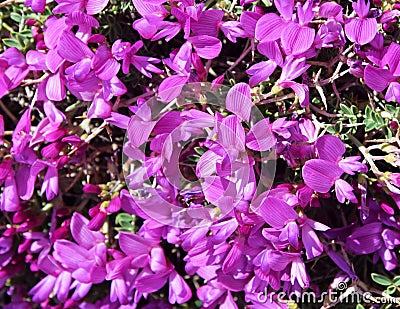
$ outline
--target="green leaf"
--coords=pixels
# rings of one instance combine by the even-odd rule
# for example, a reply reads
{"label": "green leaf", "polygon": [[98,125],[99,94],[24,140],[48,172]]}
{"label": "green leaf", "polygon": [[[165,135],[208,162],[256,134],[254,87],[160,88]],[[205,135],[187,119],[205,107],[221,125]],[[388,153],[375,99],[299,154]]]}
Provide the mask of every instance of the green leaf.
{"label": "green leaf", "polygon": [[373,112],[370,106],[368,105],[367,104],[365,111],[365,118],[370,119],[372,115],[372,111]]}
{"label": "green leaf", "polygon": [[127,213],[118,213],[115,220],[116,224],[123,226],[127,226],[127,224],[132,225],[134,218],[133,216]]}
{"label": "green leaf", "polygon": [[189,155],[188,157],[187,155],[187,160],[193,162],[198,162],[198,161],[200,158],[200,156],[196,155]]}
{"label": "green leaf", "polygon": [[199,309],[202,305],[202,301],[198,300],[197,301],[196,299],[195,304]]}
{"label": "green leaf", "polygon": [[344,104],[340,104],[340,113],[346,115],[352,115],[354,114],[351,108],[350,108]]}
{"label": "green leaf", "polygon": [[372,280],[377,283],[384,286],[388,286],[392,284],[392,280],[382,275],[376,273],[372,273],[371,276]]}
{"label": "green leaf", "polygon": [[390,285],[384,292],[390,295],[396,292],[397,289],[396,286],[392,285]]}
{"label": "green leaf", "polygon": [[336,132],[337,133],[341,133],[343,129],[343,125],[341,121],[337,121],[339,122],[336,122],[334,128]]}
{"label": "green leaf", "polygon": [[372,120],[366,119],[364,121],[365,126],[365,130],[366,132],[371,131],[375,128],[375,124]]}
{"label": "green leaf", "polygon": [[23,48],[22,47],[19,42],[13,39],[8,38],[4,38],[3,40],[2,38],[2,41],[6,46],[11,47],[15,47],[19,49]]}
{"label": "green leaf", "polygon": [[262,0],[263,4],[268,7],[272,6],[272,4],[270,0]]}
{"label": "green leaf", "polygon": [[10,13],[10,18],[14,21],[18,23],[20,23],[22,19],[22,16],[20,14],[13,12]]}
{"label": "green leaf", "polygon": [[392,281],[392,283],[396,286],[400,286],[400,276],[395,276]]}
{"label": "green leaf", "polygon": [[327,132],[330,134],[335,134],[336,133],[334,127],[331,126],[327,128]]}
{"label": "green leaf", "polygon": [[393,115],[396,111],[396,107],[387,104],[386,106],[385,104],[385,110],[389,113]]}
{"label": "green leaf", "polygon": [[200,147],[194,147],[195,152],[200,155],[200,156],[204,154],[206,150]]}
{"label": "green leaf", "polygon": [[356,309],[365,309],[365,307],[363,305],[359,304],[357,304]]}

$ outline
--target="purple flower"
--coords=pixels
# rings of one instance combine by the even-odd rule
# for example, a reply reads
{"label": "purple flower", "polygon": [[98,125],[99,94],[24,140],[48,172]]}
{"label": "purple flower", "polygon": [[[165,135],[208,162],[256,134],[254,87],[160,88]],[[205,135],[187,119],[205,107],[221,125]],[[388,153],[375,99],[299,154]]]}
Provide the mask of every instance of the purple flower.
{"label": "purple flower", "polygon": [[308,24],[313,18],[315,14],[312,9],[313,1],[307,0],[304,5],[297,4],[296,21],[292,21],[292,16],[294,8],[294,1],[275,1],[275,4],[282,17],[279,16],[273,13],[267,14],[260,18],[256,27],[256,38],[261,41],[275,41],[281,38],[281,43],[284,50],[287,55],[299,55],[304,53],[312,46],[315,35],[315,30],[309,27]]}
{"label": "purple flower", "polygon": [[129,43],[123,43],[118,39],[113,45],[113,50],[118,50],[118,57],[123,58],[122,70],[124,74],[129,74],[129,69],[130,63],[139,71],[144,75],[150,78],[152,77],[151,72],[160,74],[164,72],[153,65],[160,62],[160,60],[152,57],[141,56],[135,55],[143,46],[143,41],[138,41],[131,46]]}
{"label": "purple flower", "polygon": [[53,14],[70,14],[77,11],[86,11],[90,15],[94,15],[99,13],[108,5],[108,0],[90,0],[86,1],[80,0],[57,0],[58,5],[53,9]]}
{"label": "purple flower", "polygon": [[341,175],[345,173],[352,175],[357,171],[367,171],[367,166],[357,161],[361,158],[358,156],[342,159],[342,157],[345,152],[345,146],[339,138],[329,135],[324,135],[317,140],[315,146],[317,150],[319,159],[314,159],[307,161],[303,168],[303,177],[306,185],[318,192],[327,193],[334,183],[338,200],[342,203],[347,199],[355,203],[357,200],[353,192],[353,188],[346,182],[340,179]]}
{"label": "purple flower", "polygon": [[374,253],[374,263],[376,263],[380,256],[382,260],[387,271],[393,270],[397,265],[397,258],[395,252],[393,252],[395,246],[400,245],[400,233],[384,228],[380,222],[374,222],[355,229],[353,233],[347,238],[346,243],[347,248],[352,252],[356,254],[367,254]]}
{"label": "purple flower", "polygon": [[366,84],[372,89],[376,91],[380,92],[387,88],[385,99],[388,101],[395,101],[400,102],[400,85],[398,79],[400,76],[400,71],[399,67],[400,59],[398,55],[400,51],[400,45],[392,42],[382,59],[381,64],[382,67],[387,65],[390,69],[382,68],[377,68],[369,64],[366,67],[364,71],[364,79]]}
{"label": "purple flower", "polygon": [[16,88],[27,75],[29,73],[29,69],[24,56],[16,47],[12,47],[5,50],[0,56],[0,93],[0,98],[4,96],[9,90]]}
{"label": "purple flower", "polygon": [[34,12],[36,12],[43,13],[45,9],[46,4],[46,0],[26,0],[24,4],[26,6],[30,6]]}
{"label": "purple flower", "polygon": [[365,45],[373,40],[377,32],[378,26],[377,22],[375,18],[368,18],[368,16],[370,5],[369,1],[365,2],[365,0],[358,0],[357,2],[353,2],[352,6],[358,17],[348,19],[345,24],[345,31],[347,36],[351,42],[357,43],[361,45]]}

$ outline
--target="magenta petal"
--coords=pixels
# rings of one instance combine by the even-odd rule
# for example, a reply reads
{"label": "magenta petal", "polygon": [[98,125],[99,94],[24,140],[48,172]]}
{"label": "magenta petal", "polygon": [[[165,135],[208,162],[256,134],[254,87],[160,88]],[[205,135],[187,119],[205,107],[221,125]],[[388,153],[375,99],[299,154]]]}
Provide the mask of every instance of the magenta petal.
{"label": "magenta petal", "polygon": [[56,74],[53,74],[48,77],[46,85],[46,95],[49,100],[55,101],[59,101],[63,100],[66,96],[66,92],[64,84],[64,81],[62,80],[61,73],[59,70]]}
{"label": "magenta petal", "polygon": [[101,45],[96,51],[95,55],[92,59],[92,67],[98,77],[103,80],[109,80],[115,76],[116,76],[120,68],[120,64],[113,58],[111,52],[106,45]]}
{"label": "magenta petal", "polygon": [[65,240],[57,240],[54,245],[54,257],[65,266],[73,269],[77,269],[88,264],[91,257],[89,251],[72,242]]}
{"label": "magenta petal", "polygon": [[266,81],[275,70],[277,66],[277,65],[274,61],[271,60],[267,61],[262,61],[253,65],[245,72],[251,76],[249,80],[249,84],[252,88],[262,82]]}
{"label": "magenta petal", "polygon": [[270,41],[274,41],[278,40],[281,36],[282,32],[287,25],[285,21],[279,16],[273,13],[269,13],[264,15],[258,20],[255,31],[255,36],[257,40],[261,41],[265,40]]}
{"label": "magenta petal", "polygon": [[271,130],[270,125],[268,119],[265,119],[258,122],[253,126],[251,128],[249,132],[246,137],[246,146],[250,149],[258,151],[266,151],[274,147],[276,143],[276,139]]}
{"label": "magenta petal", "polygon": [[338,137],[330,135],[325,135],[318,138],[315,144],[316,148],[318,152],[318,156],[320,159],[329,161],[334,162],[338,162],[342,157],[345,152],[346,149],[344,144]]}
{"label": "magenta petal", "polygon": [[240,16],[240,24],[243,29],[248,36],[254,38],[255,36],[255,31],[257,22],[262,16],[262,15],[256,12],[247,11],[243,11],[241,15]]}
{"label": "magenta petal", "polygon": [[51,49],[53,50],[49,50],[46,56],[46,64],[48,68],[52,73],[56,73],[57,71],[60,67],[65,61],[57,52],[55,49]]}
{"label": "magenta petal", "polygon": [[287,54],[297,55],[301,54],[308,50],[312,45],[315,35],[315,30],[311,28],[298,25],[297,23],[292,22],[287,25],[284,29],[281,36],[283,48],[289,53]]}
{"label": "magenta petal", "polygon": [[64,302],[68,297],[71,281],[71,274],[67,271],[63,271],[57,278],[56,283],[55,281],[54,291],[59,301]]}
{"label": "magenta petal", "polygon": [[390,83],[385,96],[385,100],[388,101],[395,101],[400,102],[400,83],[396,82],[392,82]]}
{"label": "magenta petal", "polygon": [[75,36],[72,32],[68,31],[64,31],[61,36],[57,49],[60,56],[69,61],[75,63],[80,61],[86,57],[92,59],[93,53],[88,46]]}
{"label": "magenta petal", "polygon": [[119,245],[122,251],[127,255],[133,257],[137,257],[141,255],[146,255],[150,253],[152,247],[158,246],[158,242],[154,241],[155,240],[146,239],[135,234],[123,232],[119,232]]}
{"label": "magenta petal", "polygon": [[29,291],[29,295],[33,295],[32,300],[32,301],[37,302],[39,303],[44,301],[48,298],[54,287],[56,279],[56,277],[49,275],[44,278]]}
{"label": "magenta petal", "polygon": [[268,224],[274,228],[279,229],[283,228],[288,222],[298,219],[298,214],[293,208],[283,201],[279,199],[272,197],[268,197],[263,200],[261,205],[258,211],[262,217]]}
{"label": "magenta petal", "polygon": [[105,238],[103,234],[99,232],[94,232],[88,229],[89,220],[80,214],[75,212],[72,217],[71,224],[71,233],[75,241],[81,246],[87,249],[92,248],[95,244],[99,242],[103,242]]}
{"label": "magenta petal", "polygon": [[339,179],[335,181],[335,190],[337,198],[340,203],[344,203],[346,199],[352,202],[353,203],[357,203],[357,199],[354,194],[352,186],[345,181],[341,179]]}
{"label": "magenta petal", "polygon": [[376,34],[378,29],[378,25],[376,19],[372,18],[365,19],[353,18],[348,21],[345,25],[345,32],[347,36],[351,42],[355,42],[361,45],[365,45],[373,40]]}
{"label": "magenta petal", "polygon": [[292,17],[293,11],[295,6],[294,1],[295,0],[275,0],[274,3],[274,4],[279,12],[286,20],[290,20]]}
{"label": "magenta petal", "polygon": [[87,14],[92,15],[98,14],[99,13],[106,7],[109,1],[110,0],[88,0],[86,4],[86,8]]}
{"label": "magenta petal", "polygon": [[302,228],[302,240],[304,244],[306,251],[307,258],[309,259],[313,258],[322,254],[323,250],[323,246],[315,232],[308,224],[305,224]]}
{"label": "magenta petal", "polygon": [[137,290],[142,293],[152,293],[162,288],[167,282],[169,272],[163,273],[154,274],[142,271],[138,277],[137,278],[135,283],[136,287]]}
{"label": "magenta petal", "polygon": [[220,40],[217,38],[206,35],[201,35],[199,36],[190,37],[186,40],[192,44],[197,54],[201,57],[205,59],[212,59],[218,56],[219,55],[222,48],[222,44]]}
{"label": "magenta petal", "polygon": [[58,18],[54,16],[50,16],[47,20],[45,24],[46,25],[46,29],[44,33],[44,41],[47,47],[51,49],[51,50],[56,48],[58,44],[59,39],[62,34],[64,30],[70,28],[66,24],[66,17]]}
{"label": "magenta petal", "polygon": [[346,240],[346,245],[349,250],[357,254],[367,254],[372,253],[378,251],[382,247],[383,243],[382,236],[381,237],[382,229],[382,224],[379,222],[373,222],[375,223],[370,223],[356,229]]}
{"label": "magenta petal", "polygon": [[325,251],[327,254],[337,266],[351,277],[352,279],[356,279],[357,277],[356,275],[349,264],[343,259],[341,255],[340,255],[334,251],[329,247],[328,246],[325,250]]}
{"label": "magenta petal", "polygon": [[279,46],[276,41],[263,41],[258,44],[257,48],[259,52],[268,58],[276,63],[277,65],[282,66],[283,64],[283,60],[281,52],[279,48]]}
{"label": "magenta petal", "polygon": [[380,92],[382,91],[388,86],[389,82],[395,79],[388,69],[382,69],[371,66],[373,65],[368,64],[365,69],[364,72],[364,79],[367,86],[376,91]]}
{"label": "magenta petal", "polygon": [[231,88],[228,93],[226,99],[226,108],[231,112],[241,117],[244,121],[249,121],[250,117],[251,109],[253,105],[251,100],[250,85],[243,83],[238,83]]}
{"label": "magenta petal", "polygon": [[206,35],[214,37],[218,37],[218,25],[222,20],[224,13],[222,10],[207,10],[202,12],[198,21],[195,21],[191,22],[191,29],[193,33],[197,36],[202,35]]}
{"label": "magenta petal", "polygon": [[327,193],[331,188],[335,181],[343,174],[343,170],[334,163],[330,161],[316,159],[311,160],[307,161],[303,168],[303,176],[305,184],[317,192],[323,193]]}
{"label": "magenta petal", "polygon": [[383,65],[388,64],[391,73],[395,76],[400,76],[400,45],[396,43],[392,42],[382,60]]}
{"label": "magenta petal", "polygon": [[141,120],[138,116],[134,115],[130,120],[128,125],[127,132],[129,139],[130,142],[133,146],[138,147],[140,146],[147,141],[156,123],[155,121],[145,121]]}
{"label": "magenta petal", "polygon": [[13,176],[9,176],[5,179],[3,192],[1,193],[0,200],[0,210],[10,212],[14,212],[18,210],[19,208],[20,202],[18,197],[17,186],[16,182]]}
{"label": "magenta petal", "polygon": [[175,98],[179,96],[185,83],[187,82],[189,77],[187,76],[175,75],[167,78],[162,81],[158,89],[160,99],[164,102],[169,102],[173,100]]}
{"label": "magenta petal", "polygon": [[[221,124],[218,127],[217,135],[217,139],[222,146],[227,150],[231,149],[235,149],[240,151],[244,151],[245,143],[244,144],[245,138],[245,133],[239,117],[231,115],[222,120]],[[233,158],[227,158],[229,162],[226,164],[233,164]]]}
{"label": "magenta petal", "polygon": [[165,9],[163,5],[159,4],[154,4],[149,1],[141,0],[132,0],[133,4],[135,8],[139,13],[139,14],[143,16],[150,15],[166,16],[169,12]]}
{"label": "magenta petal", "polygon": [[169,302],[172,304],[176,303],[181,304],[185,303],[187,301],[192,297],[192,293],[190,288],[183,278],[174,270],[173,270],[169,276]]}
{"label": "magenta petal", "polygon": [[279,85],[283,88],[291,88],[299,99],[300,104],[303,108],[309,104],[309,90],[308,86],[304,84],[300,84],[292,81],[284,81],[286,82],[281,82]]}

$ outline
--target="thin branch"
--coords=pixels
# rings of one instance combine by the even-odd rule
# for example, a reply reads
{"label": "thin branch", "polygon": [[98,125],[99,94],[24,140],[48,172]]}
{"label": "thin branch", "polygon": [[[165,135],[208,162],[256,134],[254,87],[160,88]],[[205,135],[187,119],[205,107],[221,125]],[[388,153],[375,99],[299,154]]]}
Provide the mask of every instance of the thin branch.
{"label": "thin branch", "polygon": [[342,116],[339,114],[335,114],[329,113],[323,110],[322,110],[315,106],[311,104],[309,105],[312,110],[324,116],[332,118],[337,118]]}
{"label": "thin branch", "polygon": [[235,62],[229,67],[227,71],[230,71],[234,69],[240,62],[241,61],[243,60],[252,49],[252,47],[251,46],[246,49],[246,48],[249,44],[248,45],[249,40],[246,45],[245,49]]}
{"label": "thin branch", "polygon": [[[294,98],[295,96],[294,92],[289,94],[285,95],[269,99],[264,100],[257,102],[255,102],[256,105],[260,105],[265,104],[272,103],[285,100],[287,99]],[[271,93],[267,94],[268,95]]]}
{"label": "thin branch", "polygon": [[0,3],[0,8],[10,5],[15,4],[23,3],[26,1],[24,0],[10,0]]}

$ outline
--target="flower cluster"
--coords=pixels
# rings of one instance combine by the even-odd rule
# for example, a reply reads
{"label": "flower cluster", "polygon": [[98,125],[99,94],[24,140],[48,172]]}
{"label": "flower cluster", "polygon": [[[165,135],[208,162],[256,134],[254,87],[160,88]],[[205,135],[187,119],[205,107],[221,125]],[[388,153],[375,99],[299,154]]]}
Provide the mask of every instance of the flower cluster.
{"label": "flower cluster", "polygon": [[400,183],[400,85],[399,2],[359,0],[351,3],[309,0],[240,1],[136,0],[127,3],[105,0],[55,0],[26,0],[24,5],[12,0],[0,4],[1,14],[0,85],[0,308],[289,308],[288,301],[277,297],[277,292],[300,296],[307,290],[319,295],[342,288],[337,284],[346,282],[350,291],[364,292],[372,283],[369,272],[398,274]]}

